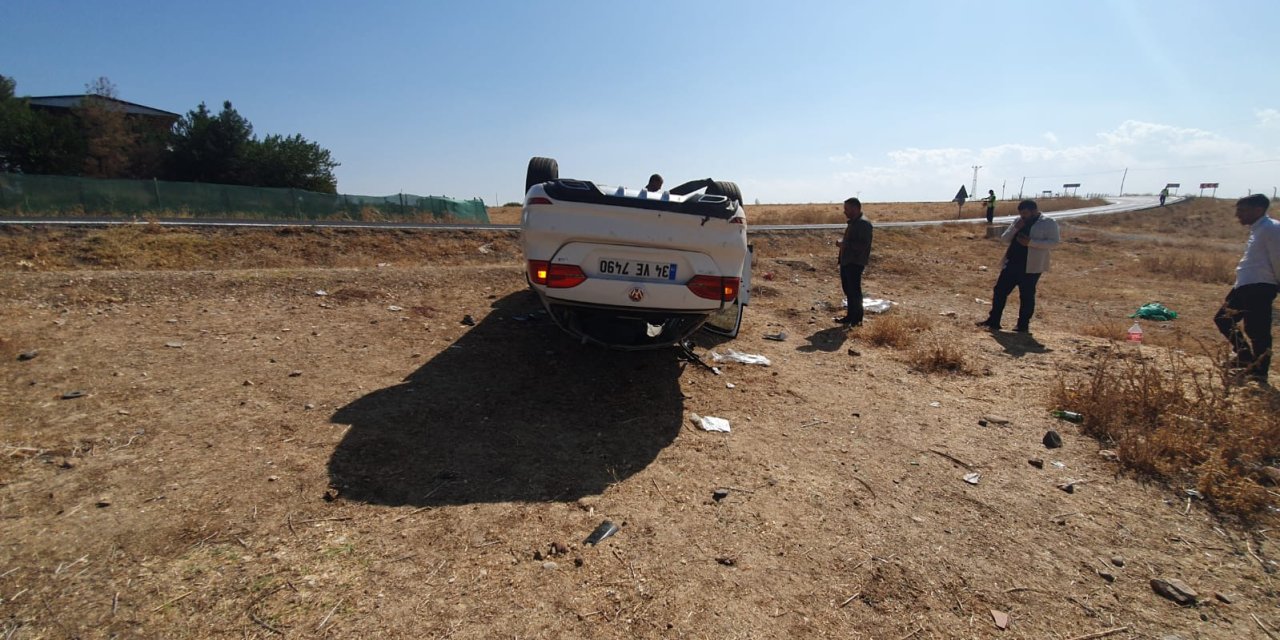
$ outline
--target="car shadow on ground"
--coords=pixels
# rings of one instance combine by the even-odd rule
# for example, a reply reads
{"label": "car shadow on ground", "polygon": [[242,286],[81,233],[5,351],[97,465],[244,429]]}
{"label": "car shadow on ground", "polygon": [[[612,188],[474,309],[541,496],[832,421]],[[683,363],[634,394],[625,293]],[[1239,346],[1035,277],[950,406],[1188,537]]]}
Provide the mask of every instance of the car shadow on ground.
{"label": "car shadow on ground", "polygon": [[990,334],[995,341],[1001,345],[1004,351],[1014,357],[1021,357],[1029,353],[1039,354],[1053,351],[1035,339],[1032,334],[1025,333],[998,331],[991,331]]}
{"label": "car shadow on ground", "polygon": [[331,422],[351,425],[329,461],[330,483],[343,499],[388,505],[432,506],[513,501],[568,501],[595,494],[645,468],[679,433],[684,405],[678,379],[682,366],[674,349],[632,352],[609,351],[573,341],[550,321],[531,292],[523,291],[495,301],[490,315],[398,384],[368,394],[337,410]]}

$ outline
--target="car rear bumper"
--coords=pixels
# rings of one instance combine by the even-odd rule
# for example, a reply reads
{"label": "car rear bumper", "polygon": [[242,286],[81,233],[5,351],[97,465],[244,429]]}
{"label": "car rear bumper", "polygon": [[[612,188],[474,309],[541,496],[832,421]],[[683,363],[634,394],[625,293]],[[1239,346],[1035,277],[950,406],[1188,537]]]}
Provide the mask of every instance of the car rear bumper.
{"label": "car rear bumper", "polygon": [[663,310],[641,310],[632,308],[577,304],[548,299],[539,292],[543,304],[556,324],[564,330],[579,339],[613,349],[628,350],[653,349],[676,345],[700,329],[710,315],[706,312],[690,312]]}

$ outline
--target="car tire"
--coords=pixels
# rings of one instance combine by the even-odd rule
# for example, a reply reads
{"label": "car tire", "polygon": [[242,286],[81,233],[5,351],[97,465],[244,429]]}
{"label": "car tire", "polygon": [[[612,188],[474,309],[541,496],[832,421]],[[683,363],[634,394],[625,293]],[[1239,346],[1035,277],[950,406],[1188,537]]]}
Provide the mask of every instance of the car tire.
{"label": "car tire", "polygon": [[534,185],[559,179],[558,164],[556,160],[552,158],[542,157],[533,157],[529,162],[526,177],[526,192]]}
{"label": "car tire", "polygon": [[713,186],[708,190],[708,194],[723,195],[730,200],[736,201],[742,204],[743,202],[741,192],[738,186],[735,182],[721,181],[715,181]]}

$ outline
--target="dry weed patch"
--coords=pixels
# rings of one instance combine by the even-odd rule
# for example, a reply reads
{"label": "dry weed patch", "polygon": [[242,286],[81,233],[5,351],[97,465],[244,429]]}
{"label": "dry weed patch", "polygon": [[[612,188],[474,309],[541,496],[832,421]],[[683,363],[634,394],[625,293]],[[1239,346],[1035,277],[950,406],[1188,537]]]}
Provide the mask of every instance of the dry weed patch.
{"label": "dry weed patch", "polygon": [[1177,279],[1231,285],[1234,281],[1234,269],[1238,256],[1231,256],[1221,252],[1189,250],[1183,250],[1176,253],[1165,253],[1143,256],[1138,263],[1145,272],[1170,276]]}
{"label": "dry weed patch", "polygon": [[1050,398],[1054,406],[1083,413],[1082,431],[1116,451],[1122,464],[1139,475],[1159,479],[1181,489],[1194,489],[1221,512],[1246,517],[1260,513],[1277,502],[1264,486],[1266,465],[1274,465],[1280,457],[1280,398],[1272,389],[1243,390],[1233,386],[1222,368],[1206,368],[1179,352],[1172,351],[1162,360],[1143,357],[1124,358],[1113,350],[1096,363],[1089,374],[1074,380],[1060,379]]}
{"label": "dry weed patch", "polygon": [[925,344],[918,344],[911,352],[911,367],[919,372],[927,373],[972,374],[971,370],[963,348],[950,336],[932,334]]}
{"label": "dry weed patch", "polygon": [[932,321],[927,317],[916,314],[899,315],[895,314],[890,314],[870,320],[854,331],[856,336],[873,345],[880,346],[888,346],[900,349],[904,349],[914,344],[918,335],[931,327]]}

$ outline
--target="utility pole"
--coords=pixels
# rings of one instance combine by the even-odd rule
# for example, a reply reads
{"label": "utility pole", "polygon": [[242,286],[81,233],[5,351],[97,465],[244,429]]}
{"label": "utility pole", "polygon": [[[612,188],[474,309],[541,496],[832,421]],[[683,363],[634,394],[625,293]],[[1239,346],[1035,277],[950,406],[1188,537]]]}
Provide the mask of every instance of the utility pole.
{"label": "utility pole", "polygon": [[1126,167],[1122,176],[1122,180],[1120,186],[1120,191],[1119,196],[1123,196],[1123,189],[1125,180],[1127,177],[1127,167]]}
{"label": "utility pole", "polygon": [[1026,177],[1023,177],[1021,183],[1019,190],[1019,194],[1018,198],[1020,201],[1023,197],[1023,188],[1025,187],[1025,183]]}
{"label": "utility pole", "polygon": [[1002,181],[1001,201],[1005,198],[1005,188],[1007,183],[1007,179]]}
{"label": "utility pole", "polygon": [[972,168],[974,172],[972,185],[970,193],[971,197],[976,197],[977,190],[976,185],[977,176],[978,170],[983,167],[980,165],[974,165],[970,168]]}

